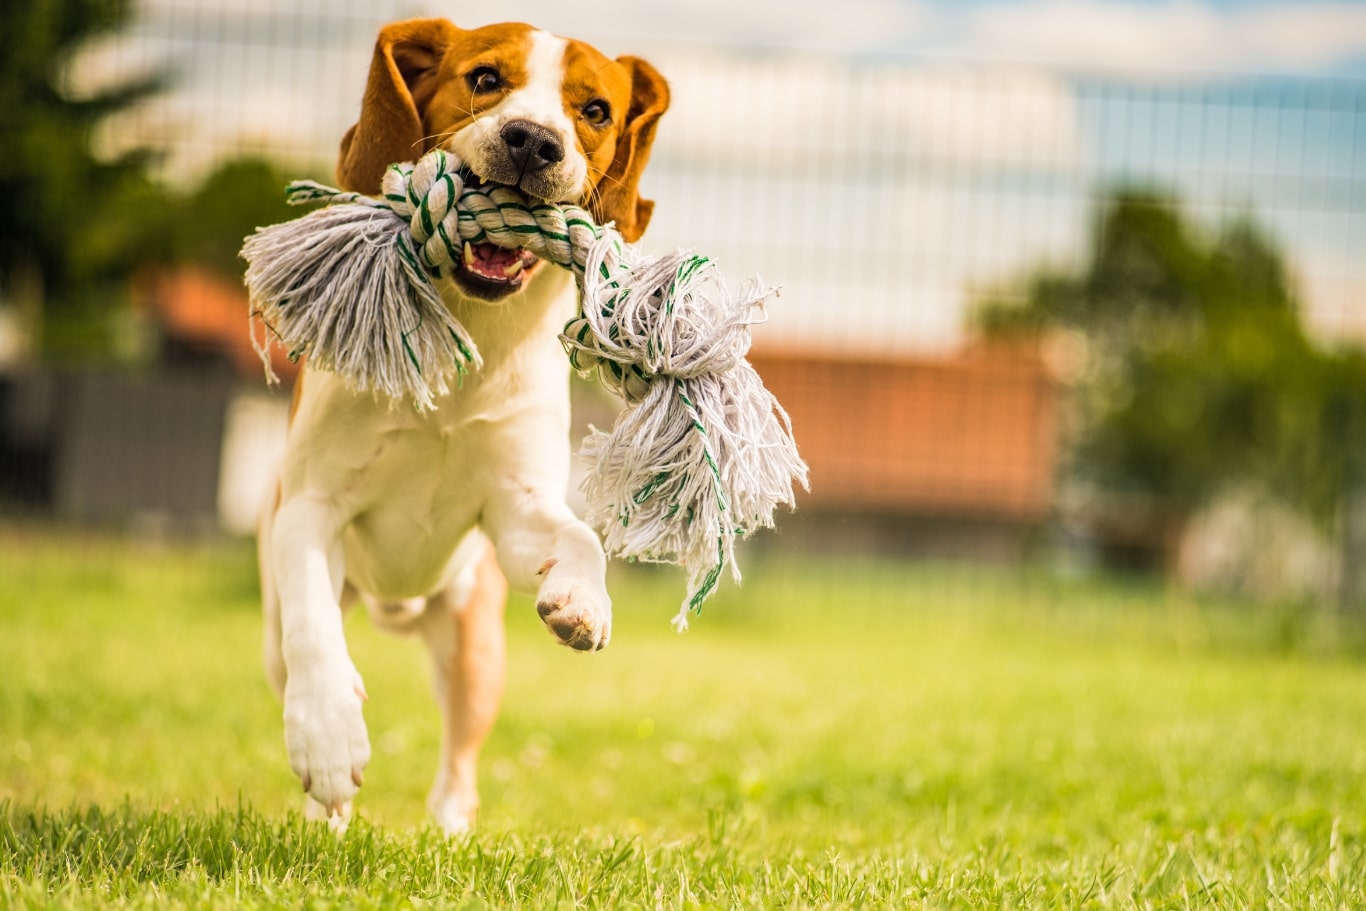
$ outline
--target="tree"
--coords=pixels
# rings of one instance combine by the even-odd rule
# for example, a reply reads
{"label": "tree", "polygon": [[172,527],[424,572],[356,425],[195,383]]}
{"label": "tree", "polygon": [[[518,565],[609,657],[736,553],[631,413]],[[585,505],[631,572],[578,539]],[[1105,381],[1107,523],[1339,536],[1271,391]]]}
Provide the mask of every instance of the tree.
{"label": "tree", "polygon": [[99,159],[91,149],[92,132],[105,118],[136,103],[161,88],[160,76],[129,81],[77,99],[63,86],[66,69],[84,42],[124,25],[130,13],[129,0],[30,0],[0,4],[0,135],[6,138],[0,163],[0,300],[17,307],[47,354],[89,355],[107,352],[111,343],[111,312],[125,297],[128,277],[142,259],[165,247],[165,197],[147,176],[150,150],[136,149],[111,160]]}
{"label": "tree", "polygon": [[241,158],[226,161],[208,175],[195,190],[173,202],[171,244],[165,255],[177,263],[193,263],[232,279],[240,279],[245,266],[239,255],[244,238],[257,228],[298,217],[305,211],[285,203],[284,190],[287,180],[273,165],[260,159]]}
{"label": "tree", "polygon": [[1361,359],[1321,352],[1305,334],[1285,264],[1270,240],[1249,218],[1234,220],[1207,237],[1184,218],[1176,201],[1149,193],[1124,192],[1100,215],[1089,261],[1078,272],[1042,274],[1030,281],[1023,306],[988,301],[980,311],[984,328],[994,333],[1027,331],[1066,335],[1078,351],[1068,478],[1073,487],[1093,492],[1101,513],[1107,501],[1128,515],[1154,516],[1171,542],[1194,512],[1231,487],[1261,489],[1330,526],[1336,519],[1355,468],[1338,457],[1334,468],[1326,465],[1352,435],[1366,440],[1366,410]]}

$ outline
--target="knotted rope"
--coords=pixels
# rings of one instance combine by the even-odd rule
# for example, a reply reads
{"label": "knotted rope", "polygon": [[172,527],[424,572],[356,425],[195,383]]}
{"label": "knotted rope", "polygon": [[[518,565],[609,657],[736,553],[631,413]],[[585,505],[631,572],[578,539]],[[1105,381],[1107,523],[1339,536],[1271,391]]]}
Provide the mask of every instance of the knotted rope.
{"label": "knotted rope", "polygon": [[597,375],[627,402],[610,433],[592,428],[581,452],[589,467],[583,484],[589,515],[609,555],[635,560],[678,563],[689,572],[688,593],[673,623],[680,629],[715,589],[727,565],[739,583],[735,541],[772,524],[775,508],[793,503],[793,481],[806,485],[807,469],[797,453],[787,415],[746,360],[752,325],[762,320],[764,303],[773,290],[752,278],[733,296],[709,259],[684,252],[648,258],[578,206],[532,203],[511,187],[476,188],[465,183],[458,158],[437,149],[415,163],[390,166],[379,199],[300,180],[287,187],[287,201],[333,203],[296,220],[258,230],[242,247],[253,314],[265,330],[251,335],[272,380],[268,350],[279,343],[293,359],[307,354],[312,366],[333,371],[354,387],[430,409],[450,390],[448,381],[482,365],[476,344],[442,300],[432,278],[449,276],[467,241],[527,250],[576,274],[581,308],[560,336],[574,368]]}

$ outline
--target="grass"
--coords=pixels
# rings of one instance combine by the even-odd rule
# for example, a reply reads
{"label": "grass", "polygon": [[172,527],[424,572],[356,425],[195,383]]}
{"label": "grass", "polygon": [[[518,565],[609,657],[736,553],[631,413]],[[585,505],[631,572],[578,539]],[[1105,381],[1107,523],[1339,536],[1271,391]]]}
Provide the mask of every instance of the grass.
{"label": "grass", "polygon": [[418,907],[1357,908],[1366,906],[1366,652],[1359,629],[1315,612],[1209,603],[1136,583],[1074,581],[1006,570],[751,558],[745,587],[727,589],[682,638],[667,627],[682,585],[674,573],[616,570],[617,620],[612,648],[590,657],[553,646],[525,600],[510,608],[510,682],[503,713],[482,759],[483,809],[475,836],[450,843],[427,824],[423,807],[439,737],[419,645],[375,632],[362,615],[348,619],[348,637],[371,696],[366,715],[375,749],[352,829],[342,841],[300,819],[301,796],[285,762],[278,706],[260,674],[254,575],[247,547],[157,548],[81,535],[31,534],[0,529],[0,907]]}

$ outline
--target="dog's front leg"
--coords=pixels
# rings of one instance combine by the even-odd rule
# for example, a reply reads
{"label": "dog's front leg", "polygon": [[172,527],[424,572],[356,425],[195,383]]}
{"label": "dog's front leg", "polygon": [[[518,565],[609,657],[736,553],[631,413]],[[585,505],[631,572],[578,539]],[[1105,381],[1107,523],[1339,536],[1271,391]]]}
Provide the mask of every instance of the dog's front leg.
{"label": "dog's front leg", "polygon": [[511,586],[522,591],[536,591],[537,611],[547,628],[564,644],[581,651],[598,650],[607,645],[611,635],[611,603],[605,584],[606,559],[598,536],[570,510],[563,501],[533,489],[522,489],[516,494],[491,503],[483,518],[484,529],[494,542],[498,561]]}
{"label": "dog's front leg", "polygon": [[285,736],[291,766],[308,793],[331,814],[341,815],[359,786],[371,752],[361,706],[365,695],[361,678],[349,656],[344,637],[339,599],[343,584],[342,521],[335,509],[320,499],[298,496],[283,501],[276,515],[271,536],[274,575],[280,600],[281,644],[287,676],[283,695]]}

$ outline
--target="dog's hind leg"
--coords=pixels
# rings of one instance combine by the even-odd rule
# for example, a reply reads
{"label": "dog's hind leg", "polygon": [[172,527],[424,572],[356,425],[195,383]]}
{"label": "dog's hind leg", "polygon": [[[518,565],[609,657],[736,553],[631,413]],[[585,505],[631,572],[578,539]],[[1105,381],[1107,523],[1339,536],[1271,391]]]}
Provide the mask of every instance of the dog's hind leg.
{"label": "dog's hind leg", "polygon": [[478,535],[483,554],[463,570],[451,584],[431,598],[420,628],[432,656],[435,694],[443,716],[443,743],[435,780],[427,802],[434,819],[449,836],[469,831],[478,809],[477,766],[479,752],[492,727],[502,699],[506,668],[504,613],[508,587],[488,542]]}
{"label": "dog's hind leg", "polygon": [[279,501],[279,490],[277,485],[258,516],[257,542],[258,568],[263,614],[262,658],[267,679],[277,698],[283,698],[286,679],[286,667],[283,658],[279,594],[275,583],[271,557],[271,537],[274,513]]}

